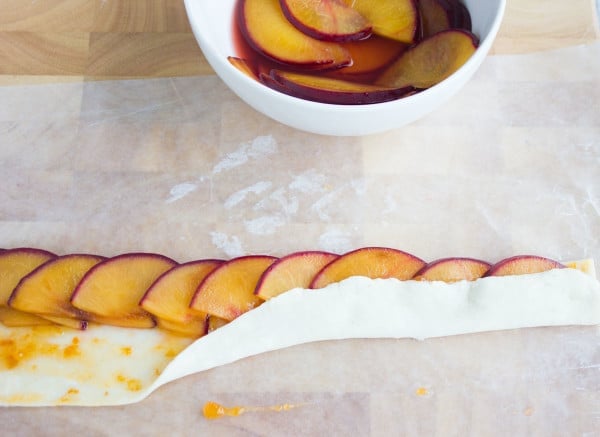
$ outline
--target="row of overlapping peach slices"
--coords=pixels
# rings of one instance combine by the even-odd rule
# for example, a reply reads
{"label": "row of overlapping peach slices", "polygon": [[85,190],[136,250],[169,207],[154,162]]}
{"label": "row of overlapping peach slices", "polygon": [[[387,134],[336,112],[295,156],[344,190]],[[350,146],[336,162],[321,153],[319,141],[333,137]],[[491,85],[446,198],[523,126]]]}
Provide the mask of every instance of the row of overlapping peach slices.
{"label": "row of overlapping peach slices", "polygon": [[493,264],[478,259],[457,257],[440,259],[429,263],[404,251],[386,247],[365,247],[340,255],[322,251],[308,251],[296,252],[280,258],[266,255],[247,255],[228,260],[204,259],[179,264],[166,256],[153,253],[128,253],[108,258],[89,254],[71,254],[59,256],[45,250],[33,248],[6,249],[0,252],[0,321],[8,327],[56,324],[77,329],[87,329],[88,322],[134,328],[162,328],[181,335],[196,337],[204,335],[275,296],[295,288],[321,288],[352,276],[452,282],[462,280],[473,280],[487,276],[526,274],[566,267],[559,262],[539,256],[525,255],[510,257]]}

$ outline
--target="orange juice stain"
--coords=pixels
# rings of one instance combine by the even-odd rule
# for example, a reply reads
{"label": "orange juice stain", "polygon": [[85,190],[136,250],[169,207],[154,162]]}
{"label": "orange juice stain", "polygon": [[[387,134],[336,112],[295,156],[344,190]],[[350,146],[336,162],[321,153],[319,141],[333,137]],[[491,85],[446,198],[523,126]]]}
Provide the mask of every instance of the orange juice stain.
{"label": "orange juice stain", "polygon": [[0,342],[0,350],[2,354],[2,358],[3,364],[6,369],[11,369],[15,367],[19,364],[19,352],[17,348],[14,340],[10,339],[2,339]]}
{"label": "orange juice stain", "polygon": [[63,356],[66,358],[72,358],[80,355],[81,353],[79,346],[79,339],[78,337],[74,337],[70,345],[65,347],[63,351]]}
{"label": "orange juice stain", "polygon": [[165,353],[165,357],[169,358],[173,358],[179,353],[176,350],[172,349],[168,349]]}
{"label": "orange juice stain", "polygon": [[128,390],[133,391],[140,391],[142,388],[142,384],[140,380],[132,378],[127,381],[127,386]]}
{"label": "orange juice stain", "polygon": [[45,339],[35,335],[36,331],[27,331],[21,334],[19,330],[3,338],[0,338],[0,368],[8,369],[12,369],[20,365],[21,363],[33,358],[38,355],[51,355],[58,350],[58,346],[52,343],[47,342]]}
{"label": "orange juice stain", "polygon": [[65,403],[70,401],[72,396],[79,394],[79,390],[74,388],[70,388],[60,399],[61,404],[62,403]]}
{"label": "orange juice stain", "polygon": [[[72,358],[80,355],[80,339],[69,335],[65,336],[65,329],[57,327],[42,326],[38,327],[17,327],[4,332],[0,337],[0,371],[23,367],[30,372],[38,372],[40,367],[35,360],[40,358],[47,357],[58,359]],[[69,402],[71,397],[79,392],[75,389],[70,389],[58,400],[62,402]]]}
{"label": "orange juice stain", "polygon": [[64,334],[66,330],[70,329],[61,326],[55,325],[43,325],[41,326],[35,326],[31,327],[31,333],[40,337],[47,336],[58,336]]}
{"label": "orange juice stain", "polygon": [[118,374],[116,378],[118,382],[123,383],[126,385],[128,390],[131,391],[140,391],[142,388],[142,382],[138,379],[132,378],[128,378],[122,374]]}
{"label": "orange juice stain", "polygon": [[46,355],[54,355],[59,349],[59,345],[55,344],[42,343],[38,345],[40,346],[39,347],[41,354]]}
{"label": "orange juice stain", "polygon": [[32,403],[37,401],[41,399],[43,397],[42,396],[38,394],[34,394],[24,395],[20,394],[18,395],[14,395],[7,397],[1,396],[0,399],[4,402],[13,404],[18,403]]}
{"label": "orange juice stain", "polygon": [[427,389],[423,387],[419,387],[415,392],[418,396],[424,396],[428,394],[428,390]]}
{"label": "orange juice stain", "polygon": [[204,417],[208,419],[215,419],[227,416],[235,417],[240,415],[245,412],[243,407],[226,407],[215,402],[210,401],[204,404],[203,411]]}
{"label": "orange juice stain", "polygon": [[288,411],[299,406],[300,405],[285,404],[262,407],[245,407],[241,406],[227,407],[212,401],[208,401],[203,407],[203,414],[206,419],[218,419],[227,416],[232,417],[236,417],[248,412],[258,412],[273,411],[277,412]]}
{"label": "orange juice stain", "polygon": [[176,334],[165,333],[159,345],[155,347],[155,351],[156,350],[163,354],[165,358],[171,359],[176,356],[190,344],[193,343],[194,339],[188,337],[180,336]]}

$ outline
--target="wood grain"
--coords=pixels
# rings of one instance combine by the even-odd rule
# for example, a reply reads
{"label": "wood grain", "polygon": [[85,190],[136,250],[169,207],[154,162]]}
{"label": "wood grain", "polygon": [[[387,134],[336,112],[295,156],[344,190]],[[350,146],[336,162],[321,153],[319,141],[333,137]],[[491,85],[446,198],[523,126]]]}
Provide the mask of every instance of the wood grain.
{"label": "wood grain", "polygon": [[80,75],[84,70],[88,62],[89,33],[75,32],[55,33],[15,31],[17,32],[5,32],[0,35],[0,74],[5,75]]}
{"label": "wood grain", "polygon": [[96,2],[92,31],[97,32],[127,33],[136,32],[162,33],[167,32],[181,33],[183,32],[190,33],[191,31],[183,5],[183,1],[163,0],[109,0]]}
{"label": "wood grain", "polygon": [[208,74],[213,74],[191,33],[91,33],[89,47],[89,56],[84,75],[90,78],[131,77],[148,77],[185,76]]}
{"label": "wood grain", "polygon": [[[205,75],[214,73],[201,53],[191,32],[182,0],[51,0],[29,1],[0,0],[0,84],[21,83],[40,83],[46,81],[84,80]],[[492,50],[494,54],[525,53],[587,43],[600,37],[595,0],[574,0],[567,2],[549,2],[542,0],[509,0],[504,21]]]}
{"label": "wood grain", "polygon": [[598,13],[594,0],[574,0],[567,2],[545,2],[534,0],[508,0],[503,22],[491,53],[506,54],[532,52],[588,43],[600,37]]}
{"label": "wood grain", "polygon": [[13,31],[53,33],[76,32],[89,32],[92,27],[96,1],[74,0],[17,1],[11,0],[0,0],[0,32],[9,32]]}

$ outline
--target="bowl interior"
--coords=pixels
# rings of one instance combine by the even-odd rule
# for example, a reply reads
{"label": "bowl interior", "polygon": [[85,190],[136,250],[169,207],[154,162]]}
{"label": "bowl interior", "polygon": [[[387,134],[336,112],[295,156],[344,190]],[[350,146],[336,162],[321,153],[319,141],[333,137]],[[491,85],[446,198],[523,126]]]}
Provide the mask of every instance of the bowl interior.
{"label": "bowl interior", "polygon": [[201,49],[209,63],[222,80],[244,101],[268,116],[288,125],[311,132],[338,135],[361,135],[385,130],[403,125],[434,109],[455,93],[465,84],[479,66],[487,54],[496,35],[504,12],[506,0],[463,0],[471,14],[473,31],[480,39],[480,47],[468,62],[456,73],[436,86],[415,95],[388,102],[368,105],[332,105],[308,101],[276,92],[241,73],[227,61],[227,56],[236,55],[232,34],[234,24],[234,10],[237,0],[184,0],[190,24]]}
{"label": "bowl interior", "polygon": [[[224,57],[235,54],[235,51],[231,34],[234,18],[234,10],[237,0],[220,0],[216,2],[212,0],[186,0],[186,9],[191,23],[197,36],[201,39],[207,50],[213,50],[218,52]],[[495,21],[504,5],[505,0],[463,0],[471,13],[474,33],[479,36],[482,41],[488,36],[493,27]]]}

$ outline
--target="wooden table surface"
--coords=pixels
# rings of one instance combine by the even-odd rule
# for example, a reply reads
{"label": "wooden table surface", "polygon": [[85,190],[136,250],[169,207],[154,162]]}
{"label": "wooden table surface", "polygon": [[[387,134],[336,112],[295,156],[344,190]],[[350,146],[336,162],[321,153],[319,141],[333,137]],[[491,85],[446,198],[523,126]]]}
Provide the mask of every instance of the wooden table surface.
{"label": "wooden table surface", "polygon": [[[202,55],[191,32],[182,0],[52,0],[28,1],[0,0],[0,84],[49,82],[86,80],[205,75],[214,74]],[[508,0],[506,15],[492,53],[524,53],[586,43],[598,38],[600,34],[594,0],[574,0],[567,2],[536,0]]]}

